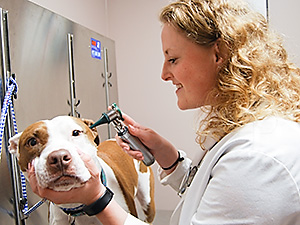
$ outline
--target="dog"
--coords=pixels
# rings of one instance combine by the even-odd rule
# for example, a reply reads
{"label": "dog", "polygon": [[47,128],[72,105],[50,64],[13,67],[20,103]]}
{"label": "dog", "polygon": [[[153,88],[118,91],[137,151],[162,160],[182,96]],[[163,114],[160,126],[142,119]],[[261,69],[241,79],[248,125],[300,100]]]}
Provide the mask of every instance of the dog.
{"label": "dog", "polygon": [[[81,187],[91,176],[88,170],[85,166],[78,153],[79,150],[90,155],[101,171],[101,180],[106,185],[115,193],[114,198],[121,206],[125,210],[138,218],[137,201],[145,215],[140,216],[147,222],[151,224],[155,215],[154,192],[154,180],[153,173],[150,167],[146,167],[142,162],[133,159],[122,150],[117,144],[115,140],[108,140],[98,144],[99,140],[98,134],[95,128],[90,130],[89,126],[93,123],[91,120],[82,120],[78,118],[67,116],[59,116],[49,120],[43,120],[35,123],[26,128],[22,133],[17,134],[10,139],[9,151],[17,157],[20,168],[26,176],[26,170],[29,162],[34,164],[38,185],[44,188],[48,188],[58,191],[67,191],[73,188]],[[89,217],[82,212],[83,204],[65,204],[57,205],[50,202],[49,215],[49,224],[54,225],[74,224],[78,225],[97,224],[101,224],[95,216]]]}

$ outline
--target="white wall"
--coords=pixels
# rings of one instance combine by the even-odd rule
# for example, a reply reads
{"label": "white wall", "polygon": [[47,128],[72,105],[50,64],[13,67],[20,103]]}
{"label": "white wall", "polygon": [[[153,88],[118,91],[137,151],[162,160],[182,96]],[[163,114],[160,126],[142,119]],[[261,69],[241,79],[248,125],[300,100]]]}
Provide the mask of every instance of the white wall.
{"label": "white wall", "polygon": [[[159,133],[168,139],[179,148],[187,150],[191,155],[195,151],[200,150],[195,143],[195,137],[193,129],[193,112],[182,112],[177,107],[177,100],[175,94],[175,88],[169,83],[163,82],[160,77],[163,60],[163,55],[161,49],[160,37],[161,25],[158,19],[159,10],[168,3],[168,0],[115,0],[108,3],[109,14],[109,36],[116,41],[117,59],[117,64],[120,106],[122,110],[129,114],[137,121],[156,130]],[[161,186],[157,180],[156,191],[156,201],[158,209],[173,210],[179,199],[176,193],[168,187]]]}
{"label": "white wall", "polygon": [[[175,144],[178,148],[186,150],[191,157],[194,151],[200,151],[194,140],[195,136],[193,130],[194,111],[184,112],[180,111],[177,107],[176,102],[175,90],[170,83],[165,83],[159,78],[163,60],[160,41],[160,24],[158,21],[158,13],[162,6],[166,5],[170,1],[166,0],[84,0],[32,0],[40,5],[68,18],[116,41],[116,51],[120,108],[139,122],[154,129]],[[300,7],[300,2],[292,0],[280,1],[282,0],[274,0],[269,1],[270,7],[270,21],[273,27],[286,34],[287,41],[286,44],[292,55],[298,55],[294,61],[299,62],[299,53],[300,48],[298,39],[300,31],[296,26],[296,22],[300,17],[297,11]],[[163,187],[157,183],[156,188],[156,201],[158,210],[173,210],[178,201],[176,194],[167,187]],[[263,14],[265,9],[265,0],[250,0]]]}
{"label": "white wall", "polygon": [[269,1],[267,0],[246,0],[254,10],[258,11],[260,13],[265,16],[266,19],[267,17],[267,6],[266,1]]}
{"label": "white wall", "polygon": [[288,51],[290,55],[290,59],[299,66],[300,64],[300,44],[299,40],[300,34],[300,29],[299,24],[300,16],[299,12],[300,6],[300,1],[290,0],[280,1],[282,0],[269,0],[269,14],[271,27],[277,30],[283,37],[285,46]]}
{"label": "white wall", "polygon": [[28,0],[35,3],[56,13],[65,17],[90,29],[107,36],[108,27],[107,18],[107,0],[49,0]]}

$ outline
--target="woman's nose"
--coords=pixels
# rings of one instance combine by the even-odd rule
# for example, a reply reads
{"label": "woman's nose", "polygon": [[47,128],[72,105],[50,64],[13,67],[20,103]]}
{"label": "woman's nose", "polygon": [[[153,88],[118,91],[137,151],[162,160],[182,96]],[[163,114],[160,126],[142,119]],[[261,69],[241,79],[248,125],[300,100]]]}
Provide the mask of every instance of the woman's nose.
{"label": "woman's nose", "polygon": [[170,72],[167,68],[166,64],[164,63],[161,74],[161,79],[165,81],[169,81],[170,80],[172,76]]}

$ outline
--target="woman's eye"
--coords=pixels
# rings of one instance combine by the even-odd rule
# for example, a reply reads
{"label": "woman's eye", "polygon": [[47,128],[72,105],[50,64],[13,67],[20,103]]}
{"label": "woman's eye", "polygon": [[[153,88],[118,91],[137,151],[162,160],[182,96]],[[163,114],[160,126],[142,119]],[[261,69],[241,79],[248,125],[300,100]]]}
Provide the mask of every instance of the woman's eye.
{"label": "woman's eye", "polygon": [[74,130],[72,133],[72,136],[79,136],[82,131],[78,130]]}
{"label": "woman's eye", "polygon": [[38,143],[36,139],[37,138],[30,138],[27,142],[28,145],[32,147],[36,145]]}
{"label": "woman's eye", "polygon": [[167,60],[172,64],[176,62],[176,58],[172,58],[172,59]]}

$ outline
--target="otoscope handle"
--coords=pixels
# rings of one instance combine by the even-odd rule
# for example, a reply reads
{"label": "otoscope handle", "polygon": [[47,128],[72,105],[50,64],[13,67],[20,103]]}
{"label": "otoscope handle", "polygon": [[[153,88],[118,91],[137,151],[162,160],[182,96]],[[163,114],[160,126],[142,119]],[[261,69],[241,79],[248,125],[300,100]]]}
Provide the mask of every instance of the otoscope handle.
{"label": "otoscope handle", "polygon": [[143,163],[147,166],[148,166],[152,165],[155,161],[155,160],[154,156],[150,153],[149,149],[136,137],[130,134],[127,127],[124,128],[126,128],[123,132],[119,132],[118,135],[122,140],[129,144],[130,148],[133,150],[137,150],[141,151],[144,157]]}

